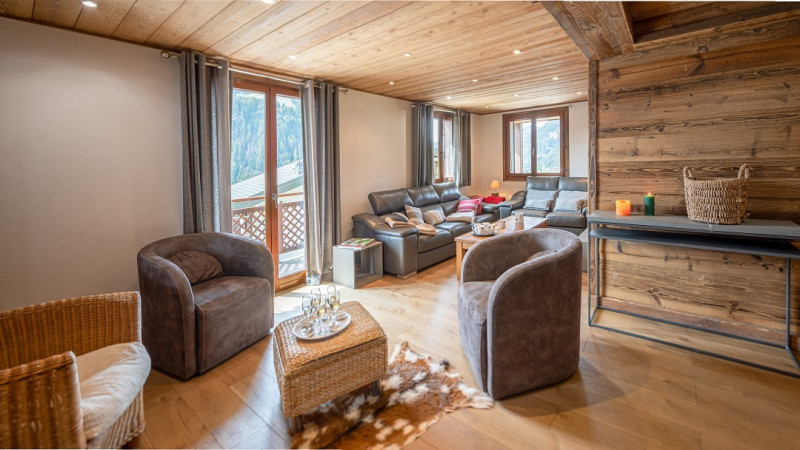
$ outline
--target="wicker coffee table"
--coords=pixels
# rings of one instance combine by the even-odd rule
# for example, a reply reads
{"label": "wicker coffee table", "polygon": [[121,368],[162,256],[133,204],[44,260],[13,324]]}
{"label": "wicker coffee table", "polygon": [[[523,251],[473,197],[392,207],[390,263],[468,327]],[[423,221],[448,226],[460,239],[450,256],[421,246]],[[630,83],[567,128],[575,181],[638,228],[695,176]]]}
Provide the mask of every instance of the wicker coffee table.
{"label": "wicker coffee table", "polygon": [[281,396],[282,413],[290,420],[290,432],[294,433],[302,429],[301,415],[326,402],[370,384],[375,392],[380,392],[380,381],[387,371],[387,338],[381,327],[363,306],[356,302],[342,303],[341,309],[351,315],[352,321],[344,331],[328,339],[316,341],[297,340],[291,329],[302,319],[301,315],[282,322],[274,328],[274,364]]}

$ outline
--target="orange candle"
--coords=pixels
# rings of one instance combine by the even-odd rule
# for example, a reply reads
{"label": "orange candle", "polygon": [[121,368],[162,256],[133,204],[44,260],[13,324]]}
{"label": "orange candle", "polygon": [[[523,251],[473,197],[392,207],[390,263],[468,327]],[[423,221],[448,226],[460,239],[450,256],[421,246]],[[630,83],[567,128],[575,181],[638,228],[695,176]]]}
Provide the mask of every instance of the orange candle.
{"label": "orange candle", "polygon": [[629,216],[631,211],[631,205],[629,200],[616,200],[616,215]]}

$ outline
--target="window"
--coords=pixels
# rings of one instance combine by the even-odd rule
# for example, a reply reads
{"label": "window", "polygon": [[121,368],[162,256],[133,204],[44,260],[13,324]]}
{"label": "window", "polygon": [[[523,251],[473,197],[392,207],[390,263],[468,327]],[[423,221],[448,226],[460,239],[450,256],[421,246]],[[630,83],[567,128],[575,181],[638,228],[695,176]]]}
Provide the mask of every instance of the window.
{"label": "window", "polygon": [[455,170],[455,151],[453,143],[453,113],[442,111],[434,111],[434,131],[433,135],[434,141],[434,176],[435,182],[449,181],[453,179]]}
{"label": "window", "polygon": [[528,111],[503,115],[504,142],[503,146],[504,172],[504,181],[515,180],[524,181],[527,176],[544,175],[553,175],[568,176],[568,108],[561,108],[533,111]]}

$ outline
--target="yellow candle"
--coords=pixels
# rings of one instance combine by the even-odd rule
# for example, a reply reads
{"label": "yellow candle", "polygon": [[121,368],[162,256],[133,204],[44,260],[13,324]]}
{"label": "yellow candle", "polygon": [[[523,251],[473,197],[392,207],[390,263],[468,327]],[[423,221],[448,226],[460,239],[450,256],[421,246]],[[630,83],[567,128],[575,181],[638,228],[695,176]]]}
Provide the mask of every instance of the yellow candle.
{"label": "yellow candle", "polygon": [[629,216],[631,211],[631,205],[629,200],[616,200],[616,214],[623,216]]}

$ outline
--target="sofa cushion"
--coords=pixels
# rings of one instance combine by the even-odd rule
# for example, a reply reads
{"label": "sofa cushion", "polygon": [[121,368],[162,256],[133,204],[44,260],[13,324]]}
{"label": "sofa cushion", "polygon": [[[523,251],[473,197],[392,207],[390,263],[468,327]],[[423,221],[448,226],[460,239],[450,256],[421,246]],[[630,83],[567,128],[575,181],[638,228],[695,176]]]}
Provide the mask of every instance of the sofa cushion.
{"label": "sofa cushion", "polygon": [[433,186],[429,185],[425,186],[414,187],[406,189],[411,200],[411,204],[418,207],[429,205],[440,202],[440,199]]}
{"label": "sofa cushion", "polygon": [[586,227],[586,218],[581,212],[552,212],[546,215],[548,219],[548,227],[561,227],[584,228]]}
{"label": "sofa cushion", "polygon": [[439,204],[443,211],[445,215],[446,216],[451,214],[457,211],[458,203],[459,205],[459,200],[451,200],[453,201],[443,202]]}
{"label": "sofa cushion", "polygon": [[222,275],[223,271],[221,264],[215,257],[203,252],[191,250],[187,250],[176,253],[167,259],[172,262],[182,270],[189,281],[190,284],[193,285],[204,282]]}
{"label": "sofa cushion", "polygon": [[131,404],[142,389],[150,371],[150,358],[144,346],[139,342],[114,344],[76,357],[81,397],[80,404],[83,417],[83,425],[87,441],[108,430]]}
{"label": "sofa cushion", "polygon": [[423,212],[423,220],[427,223],[431,225],[436,225],[445,221],[445,216],[440,206],[438,205],[432,205],[436,208],[431,208]]}
{"label": "sofa cushion", "polygon": [[418,252],[423,252],[434,249],[452,242],[453,238],[449,230],[437,228],[437,232],[436,235],[420,235],[418,238]]}
{"label": "sofa cushion", "polygon": [[441,229],[448,230],[453,238],[454,238],[463,234],[471,231],[471,224],[462,222],[446,222],[441,224],[437,225],[437,229]]}
{"label": "sofa cushion", "polygon": [[433,186],[436,192],[439,197],[439,202],[446,202],[454,200],[458,200],[461,196],[461,194],[457,187],[455,182],[449,182],[445,183],[441,183],[435,184]]}
{"label": "sofa cushion", "polygon": [[545,190],[556,191],[559,186],[559,176],[529,176],[526,180],[526,190],[530,189]]}
{"label": "sofa cushion", "polygon": [[409,197],[407,189],[404,188],[398,189],[376,192],[368,194],[368,198],[373,210],[374,214],[380,215],[403,210],[404,204],[411,204],[411,198]]}
{"label": "sofa cushion", "polygon": [[476,212],[482,203],[482,199],[471,199],[463,200],[459,201],[457,209],[458,212]]}
{"label": "sofa cushion", "polygon": [[588,177],[560,177],[558,183],[558,189],[562,190],[571,191],[582,191],[585,195],[588,191]]}
{"label": "sofa cushion", "polygon": [[583,207],[583,199],[577,198],[562,198],[560,197],[556,199],[556,202],[553,208],[553,212],[580,212]]}
{"label": "sofa cushion", "polygon": [[269,333],[271,321],[271,293],[273,288],[265,277],[225,276],[193,286],[197,343],[197,360],[198,372],[203,373]]}
{"label": "sofa cushion", "polygon": [[530,198],[525,200],[524,208],[529,209],[545,211],[549,211],[552,204],[553,200],[549,199],[535,198]]}
{"label": "sofa cushion", "polygon": [[523,209],[514,210],[513,215],[521,215],[533,217],[547,217],[547,211],[537,210],[522,208]]}

